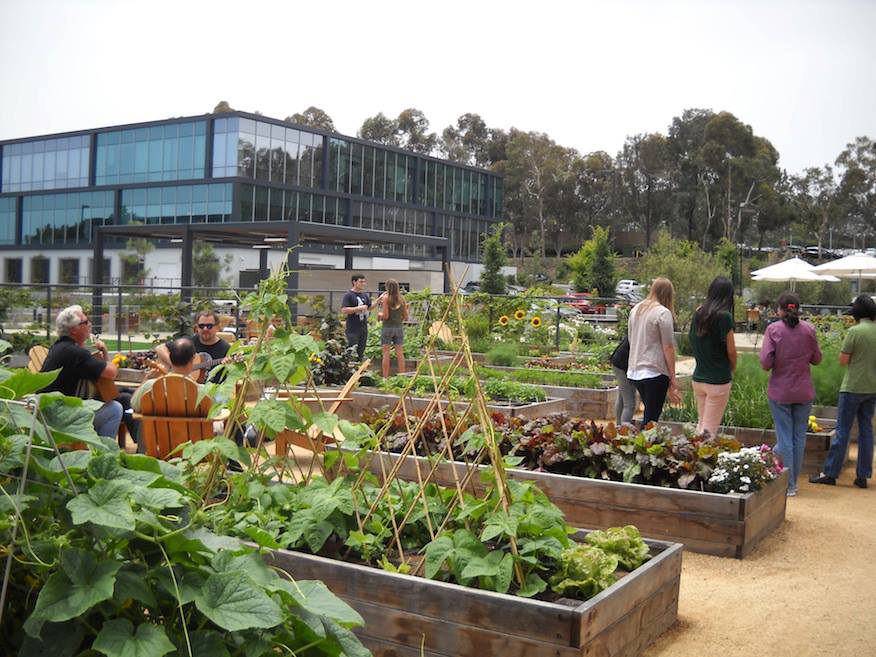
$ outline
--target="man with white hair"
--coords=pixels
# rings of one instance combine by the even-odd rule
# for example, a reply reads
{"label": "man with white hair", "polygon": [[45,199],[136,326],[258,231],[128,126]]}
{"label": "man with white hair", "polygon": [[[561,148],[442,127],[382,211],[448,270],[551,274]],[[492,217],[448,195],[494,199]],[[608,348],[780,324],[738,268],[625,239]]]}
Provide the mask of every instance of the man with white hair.
{"label": "man with white hair", "polygon": [[[89,382],[93,383],[102,378],[112,380],[116,378],[117,368],[109,359],[106,345],[98,339],[94,343],[94,347],[100,351],[99,356],[94,355],[83,346],[91,333],[91,323],[79,305],[73,305],[61,310],[56,319],[56,329],[59,337],[49,350],[41,371],[61,370],[54,382],[41,391],[44,392],[59,391],[66,395],[79,397],[84,399],[90,396]],[[115,438],[123,415],[123,405],[117,400],[105,400],[104,404],[95,414],[93,424],[98,435]]]}

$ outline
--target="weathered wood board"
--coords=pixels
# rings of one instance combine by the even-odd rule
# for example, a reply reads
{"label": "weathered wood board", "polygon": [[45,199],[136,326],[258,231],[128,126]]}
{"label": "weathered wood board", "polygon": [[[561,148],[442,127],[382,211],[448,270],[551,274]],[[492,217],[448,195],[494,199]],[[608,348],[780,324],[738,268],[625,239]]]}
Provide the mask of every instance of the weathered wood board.
{"label": "weathered wood board", "polygon": [[376,657],[414,657],[422,654],[432,657],[579,657],[585,655],[604,657],[633,657],[676,621],[683,546],[648,540],[653,558],[586,603],[550,602],[479,590],[281,549],[266,555],[270,562],[300,579],[319,579],[363,616],[366,625],[356,632]]}

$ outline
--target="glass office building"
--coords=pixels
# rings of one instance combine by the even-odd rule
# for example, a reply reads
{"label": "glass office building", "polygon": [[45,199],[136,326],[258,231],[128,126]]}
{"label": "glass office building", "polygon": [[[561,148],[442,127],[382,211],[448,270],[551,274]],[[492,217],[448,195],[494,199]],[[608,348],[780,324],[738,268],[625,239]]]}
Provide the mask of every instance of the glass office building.
{"label": "glass office building", "polygon": [[[389,234],[447,237],[450,261],[479,262],[483,237],[502,217],[502,178],[495,173],[361,140],[241,112],[225,113],[0,142],[0,254],[8,261],[24,257],[41,257],[56,249],[90,249],[97,225],[291,222],[321,223],[386,232],[387,242],[369,244],[367,254],[408,259],[434,259],[433,247],[422,244],[391,242]],[[7,261],[3,281],[10,282],[22,268]],[[313,244],[313,253],[327,253],[339,247]],[[44,278],[43,261],[31,274]]]}

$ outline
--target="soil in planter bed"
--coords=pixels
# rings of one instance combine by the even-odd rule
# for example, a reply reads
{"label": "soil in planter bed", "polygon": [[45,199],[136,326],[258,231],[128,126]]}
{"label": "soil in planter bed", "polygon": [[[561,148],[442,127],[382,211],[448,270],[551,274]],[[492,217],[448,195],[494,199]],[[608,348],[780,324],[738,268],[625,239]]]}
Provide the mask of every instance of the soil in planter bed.
{"label": "soil in planter bed", "polygon": [[853,487],[853,470],[844,472],[836,487],[810,484],[801,476],[799,495],[788,499],[786,521],[743,561],[685,552],[683,563],[678,622],[643,653],[643,657],[858,657],[876,654],[876,561],[876,479],[866,491]]}

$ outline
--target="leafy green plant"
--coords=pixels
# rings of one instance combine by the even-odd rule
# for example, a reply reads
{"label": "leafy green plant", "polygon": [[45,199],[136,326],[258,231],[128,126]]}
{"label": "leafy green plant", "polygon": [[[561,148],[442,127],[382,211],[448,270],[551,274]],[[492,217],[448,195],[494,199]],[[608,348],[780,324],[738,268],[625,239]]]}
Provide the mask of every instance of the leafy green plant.
{"label": "leafy green plant", "polygon": [[539,387],[513,381],[508,381],[492,379],[483,382],[483,390],[485,394],[489,399],[514,402],[534,402],[543,401],[547,398],[545,392]]}
{"label": "leafy green plant", "polygon": [[610,586],[616,581],[615,572],[619,564],[618,558],[596,547],[589,545],[577,545],[564,549],[560,555],[558,571],[550,578],[551,589],[557,593],[587,599],[597,594]]}
{"label": "leafy green plant", "polygon": [[512,343],[504,343],[493,346],[485,355],[485,360],[488,364],[493,365],[511,367],[516,366],[519,361],[518,350],[517,346]]}
{"label": "leafy green plant", "polygon": [[630,524],[623,527],[619,527],[596,531],[589,533],[586,538],[586,543],[600,548],[604,551],[617,557],[621,566],[627,570],[632,571],[644,563],[649,557],[649,549],[642,538],[638,529]]}
{"label": "leafy green plant", "polygon": [[527,369],[511,371],[510,376],[513,380],[526,383],[553,386],[562,386],[586,388],[604,388],[615,384],[604,384],[601,376],[595,373],[572,371],[558,371]]}
{"label": "leafy green plant", "polygon": [[[11,630],[0,635],[0,652],[6,654],[67,656],[100,653],[109,657],[133,655],[275,654],[278,648],[317,655],[368,655],[349,629],[363,623],[358,614],[316,581],[294,581],[267,566],[253,548],[210,530],[194,485],[212,460],[229,456],[247,464],[249,454],[228,440],[203,441],[187,447],[175,464],[121,452],[114,441],[96,436],[92,427],[92,404],[53,393],[41,395],[33,408],[5,400],[0,405],[0,505],[3,511],[0,534],[6,553],[12,556],[7,604],[3,609],[3,624]],[[0,370],[4,398],[20,397],[40,389],[57,374]],[[86,444],[85,450],[54,453],[52,445]]]}

